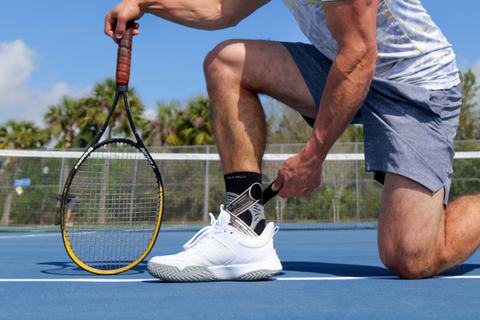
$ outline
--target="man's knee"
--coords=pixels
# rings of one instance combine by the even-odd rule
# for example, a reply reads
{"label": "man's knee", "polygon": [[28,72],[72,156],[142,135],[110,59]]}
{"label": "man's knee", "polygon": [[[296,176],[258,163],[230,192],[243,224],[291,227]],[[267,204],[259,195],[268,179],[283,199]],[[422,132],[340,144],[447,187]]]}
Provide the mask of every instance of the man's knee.
{"label": "man's knee", "polygon": [[386,173],[385,184],[382,196],[382,203],[379,218],[378,243],[380,256],[385,266],[394,271],[402,278],[414,279],[431,277],[436,274],[445,258],[444,242],[444,207],[443,203],[444,193],[442,189],[433,194],[429,189],[414,181],[400,175]]}
{"label": "man's knee", "polygon": [[208,53],[204,61],[203,68],[207,83],[211,80],[222,78],[231,77],[238,78],[238,73],[242,71],[245,60],[245,44],[238,40],[228,40],[220,43],[212,50]]}
{"label": "man's knee", "polygon": [[393,244],[379,243],[379,249],[380,257],[384,265],[389,269],[395,272],[400,278],[409,279],[418,279],[427,278],[436,275],[436,270],[438,269],[439,261],[438,257],[435,252],[434,248],[422,247],[412,239],[396,239]]}

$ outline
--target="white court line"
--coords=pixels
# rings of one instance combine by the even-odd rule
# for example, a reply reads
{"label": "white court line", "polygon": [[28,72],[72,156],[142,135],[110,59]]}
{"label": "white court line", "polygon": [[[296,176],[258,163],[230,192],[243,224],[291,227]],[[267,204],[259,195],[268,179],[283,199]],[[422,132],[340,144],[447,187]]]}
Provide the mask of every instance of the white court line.
{"label": "white court line", "polygon": [[396,276],[368,276],[366,277],[302,277],[278,278],[274,278],[275,280],[284,281],[325,281],[352,280],[356,280],[377,279],[398,279],[398,277]]}
{"label": "white court line", "polygon": [[[400,279],[396,276],[366,276],[364,277],[295,277],[287,278],[289,277],[283,278],[271,278],[280,281],[325,281],[346,280],[366,280],[373,279],[371,280],[380,279]],[[434,279],[480,279],[480,275],[474,275],[470,276],[437,276],[431,277]]]}
{"label": "white court line", "polygon": [[62,236],[58,233],[53,233],[55,234],[42,234],[26,235],[8,236],[0,236],[0,239],[15,238],[35,237],[55,236]]}
{"label": "white court line", "polygon": [[90,282],[111,283],[134,282],[147,282],[158,281],[160,280],[152,279],[0,279],[0,282]]}
{"label": "white court line", "polygon": [[[96,279],[92,278],[84,279],[78,279],[72,278],[74,279],[0,279],[0,282],[82,282],[105,283],[114,283],[149,282],[156,282],[160,280],[155,279]],[[287,281],[334,281],[357,280],[362,280],[389,279],[400,279],[395,276],[368,276],[366,277],[297,277],[277,278],[273,278],[270,280]],[[480,275],[476,276],[438,276],[433,278],[440,279],[480,279]]]}

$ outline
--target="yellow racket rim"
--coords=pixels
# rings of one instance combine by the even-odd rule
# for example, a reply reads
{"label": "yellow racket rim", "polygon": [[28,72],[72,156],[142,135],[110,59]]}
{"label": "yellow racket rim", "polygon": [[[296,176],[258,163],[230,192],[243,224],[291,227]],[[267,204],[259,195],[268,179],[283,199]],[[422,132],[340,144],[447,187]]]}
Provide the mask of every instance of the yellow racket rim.
{"label": "yellow racket rim", "polygon": [[[118,274],[129,270],[139,264],[146,257],[153,247],[157,238],[161,225],[163,214],[164,201],[163,194],[163,188],[160,183],[159,192],[159,208],[158,217],[154,232],[150,242],[143,254],[137,259],[133,262],[126,266],[118,269],[107,270],[103,270],[91,267],[80,260],[75,254],[72,248],[69,239],[67,230],[68,228],[65,224],[62,229],[62,235],[66,250],[71,259],[80,267],[85,270],[95,274],[104,275],[109,275]],[[61,210],[61,214],[64,215],[64,210]],[[62,221],[66,221],[63,219],[66,217],[62,217]]]}

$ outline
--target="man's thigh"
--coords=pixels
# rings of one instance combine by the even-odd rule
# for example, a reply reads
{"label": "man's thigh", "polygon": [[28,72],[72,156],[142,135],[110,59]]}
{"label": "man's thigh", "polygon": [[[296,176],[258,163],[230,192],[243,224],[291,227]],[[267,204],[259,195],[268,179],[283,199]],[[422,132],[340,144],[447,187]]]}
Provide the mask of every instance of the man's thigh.
{"label": "man's thigh", "polygon": [[265,94],[281,102],[303,114],[312,117],[316,117],[317,111],[316,103],[297,65],[285,45],[280,42],[256,40],[229,40],[221,43],[209,53],[205,61],[205,72],[207,76],[207,84],[220,81],[217,85],[222,85],[228,83],[228,79],[237,78],[243,88],[255,93]]}
{"label": "man's thigh", "polygon": [[402,176],[391,173],[386,173],[378,226],[378,244],[380,256],[386,266],[396,271],[408,265],[409,269],[420,268],[427,266],[434,267],[442,251],[445,238],[445,227],[444,188],[432,194],[429,189],[414,181]]}

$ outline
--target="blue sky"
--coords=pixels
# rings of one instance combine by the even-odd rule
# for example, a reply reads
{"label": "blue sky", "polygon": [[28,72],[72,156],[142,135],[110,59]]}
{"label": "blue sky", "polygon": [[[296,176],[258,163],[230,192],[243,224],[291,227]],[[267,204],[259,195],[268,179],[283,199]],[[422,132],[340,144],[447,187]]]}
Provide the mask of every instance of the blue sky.
{"label": "blue sky", "polygon": [[[3,2],[0,14],[0,100],[0,122],[10,119],[23,119],[32,120],[40,124],[42,115],[49,105],[58,103],[62,95],[81,97],[90,92],[91,85],[110,76],[115,76],[116,44],[102,33],[104,16],[119,0],[91,0],[75,1],[45,0],[41,1],[19,0]],[[206,92],[202,66],[205,55],[221,41],[233,38],[260,39],[307,42],[290,13],[281,0],[273,0],[234,28],[217,31],[201,31],[179,26],[150,15],[145,15],[140,21],[141,34],[134,39],[131,77],[130,84],[135,87],[147,108],[153,110],[155,106],[155,100],[186,100],[197,94]],[[469,0],[448,1],[444,0],[422,0],[425,8],[453,46],[457,56],[457,62],[461,71],[471,67],[480,77],[480,2]]]}

